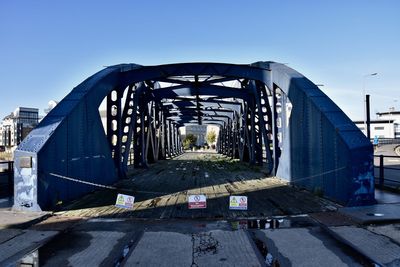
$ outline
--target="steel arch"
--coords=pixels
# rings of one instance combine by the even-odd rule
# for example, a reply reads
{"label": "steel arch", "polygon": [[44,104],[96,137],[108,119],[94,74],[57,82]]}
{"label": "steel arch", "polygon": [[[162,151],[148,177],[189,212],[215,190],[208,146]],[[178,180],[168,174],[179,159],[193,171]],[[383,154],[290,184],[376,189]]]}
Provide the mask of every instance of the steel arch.
{"label": "steel arch", "polygon": [[[40,210],[54,206],[58,201],[66,201],[76,198],[93,189],[90,185],[71,182],[52,175],[56,174],[95,184],[110,184],[125,175],[131,146],[134,151],[135,167],[146,167],[148,161],[155,161],[160,158],[172,157],[182,153],[181,142],[177,127],[194,121],[219,124],[221,129],[218,144],[219,152],[248,161],[252,164],[266,165],[268,170],[293,183],[314,190],[320,190],[327,196],[347,205],[371,204],[374,200],[374,190],[372,156],[372,145],[344,113],[316,86],[304,76],[285,65],[273,62],[258,62],[248,65],[241,65],[218,63],[188,63],[153,66],[142,66],[135,64],[123,64],[109,67],[91,76],[71,91],[41,122],[21,144],[15,152],[15,209]],[[107,97],[107,135],[103,130],[98,108],[104,97]],[[237,82],[238,86],[227,86],[223,83]],[[171,116],[175,113],[180,116],[175,119]],[[205,116],[213,111],[215,116]],[[170,111],[171,107],[177,111]]]}

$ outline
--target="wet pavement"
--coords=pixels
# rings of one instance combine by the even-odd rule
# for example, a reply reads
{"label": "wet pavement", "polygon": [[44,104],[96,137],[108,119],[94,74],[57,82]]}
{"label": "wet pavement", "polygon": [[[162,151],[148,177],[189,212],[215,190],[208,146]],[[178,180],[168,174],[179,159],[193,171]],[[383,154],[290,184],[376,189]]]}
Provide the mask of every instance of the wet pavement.
{"label": "wet pavement", "polygon": [[344,220],[343,214],[336,210],[320,214],[262,217],[250,219],[223,220],[175,219],[162,220],[118,218],[72,218],[68,216],[54,215],[24,230],[9,228],[0,230],[0,266],[7,266],[10,262],[30,264],[30,266],[371,266],[375,263],[384,264],[380,266],[395,266],[400,260],[400,224],[389,224],[361,226],[349,219],[344,226],[336,226],[335,222]]}
{"label": "wet pavement", "polygon": [[[351,252],[341,250],[341,245],[336,240],[323,231],[319,223],[307,215],[296,216],[282,216],[243,220],[148,220],[105,218],[77,220],[61,231],[45,244],[39,246],[36,251],[31,251],[21,258],[20,262],[36,262],[37,266],[278,266],[290,266],[341,266],[345,265],[358,266],[365,264],[365,258],[361,259]],[[64,222],[63,218],[56,219],[52,217],[31,228],[33,232],[48,233],[55,233],[54,229],[62,229],[58,224]]]}
{"label": "wet pavement", "polygon": [[395,193],[385,190],[375,189],[375,198],[378,204],[389,204],[400,203],[400,193]]}
{"label": "wet pavement", "polygon": [[[377,190],[378,205],[363,207],[345,208],[306,192],[285,186],[282,182],[266,177],[258,170],[237,165],[233,162],[223,163],[217,158],[205,163],[194,162],[200,154],[192,153],[188,159],[165,162],[145,172],[137,173],[133,179],[122,184],[137,187],[138,201],[133,212],[115,207],[115,192],[107,194],[95,193],[75,203],[68,209],[54,213],[17,213],[10,210],[11,199],[0,202],[0,266],[196,266],[372,266],[376,263],[385,266],[400,266],[400,208],[399,195]],[[206,210],[189,210],[187,204],[188,192],[211,195]],[[228,209],[229,195],[240,192],[249,198],[248,210],[232,210]],[[257,190],[257,186],[265,186],[262,191]],[[157,175],[165,178],[157,181]]]}
{"label": "wet pavement", "polygon": [[58,234],[58,231],[44,231],[26,230],[8,229],[4,229],[0,231],[0,237],[1,241],[0,246],[0,266],[14,266],[14,264],[24,258],[33,251],[38,250],[42,245],[46,243],[52,238]]}

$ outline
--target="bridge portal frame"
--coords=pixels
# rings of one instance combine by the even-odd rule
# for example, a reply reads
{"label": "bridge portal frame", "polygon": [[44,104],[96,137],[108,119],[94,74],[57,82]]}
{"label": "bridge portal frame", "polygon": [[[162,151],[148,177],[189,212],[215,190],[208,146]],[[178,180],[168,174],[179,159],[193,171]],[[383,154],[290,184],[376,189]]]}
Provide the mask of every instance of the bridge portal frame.
{"label": "bridge portal frame", "polygon": [[[108,67],[87,79],[71,91],[42,121],[19,146],[15,153],[15,209],[40,210],[51,207],[60,201],[66,201],[76,198],[94,189],[89,184],[110,184],[125,175],[130,149],[133,141],[135,167],[146,167],[148,162],[178,155],[183,152],[177,126],[184,125],[196,119],[198,123],[206,122],[221,125],[218,146],[218,152],[255,164],[265,164],[268,170],[296,185],[324,193],[328,197],[347,205],[363,205],[374,203],[374,188],[371,144],[345,114],[315,85],[304,76],[285,65],[273,62],[257,62],[249,65],[241,65],[218,63],[188,63],[153,66],[142,66],[134,64],[124,64]],[[233,110],[229,116],[223,114],[222,110],[207,118],[199,103],[208,101],[215,104],[239,105],[240,111]],[[195,112],[180,109],[177,120],[172,120],[168,110],[169,101],[163,104],[162,99],[176,99],[175,106],[181,101],[195,102]],[[107,96],[107,136],[102,127],[98,107]],[[216,85],[236,79],[241,85],[237,88]],[[72,177],[87,183],[81,184],[61,179],[53,175]],[[176,77],[194,76],[194,81],[183,80]],[[165,88],[161,87],[160,83],[178,84]],[[126,90],[125,106],[121,101]],[[201,82],[199,76],[210,76]],[[233,98],[241,101],[226,101]],[[285,106],[290,102],[292,109]],[[281,119],[280,130],[277,122]]]}

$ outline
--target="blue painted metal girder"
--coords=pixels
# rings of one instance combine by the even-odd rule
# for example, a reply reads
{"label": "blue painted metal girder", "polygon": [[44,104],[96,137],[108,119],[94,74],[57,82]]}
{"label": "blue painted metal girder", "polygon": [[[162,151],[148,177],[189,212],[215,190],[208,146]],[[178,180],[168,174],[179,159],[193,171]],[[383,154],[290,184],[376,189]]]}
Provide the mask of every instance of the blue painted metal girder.
{"label": "blue painted metal girder", "polygon": [[161,89],[154,90],[152,93],[156,100],[167,99],[173,99],[179,96],[184,96],[203,95],[210,96],[215,95],[219,97],[226,98],[239,98],[244,100],[249,101],[250,97],[251,97],[250,93],[244,90],[236,88],[213,85],[206,85],[208,86],[193,88],[195,87],[181,87],[181,86],[174,88],[168,87]]}
{"label": "blue painted metal girder", "polygon": [[372,160],[373,150],[371,143],[355,125],[318,87],[305,77],[296,71],[282,64],[267,62],[256,62],[254,66],[271,69],[268,88],[276,87],[282,90],[293,106],[289,120],[289,124],[286,128],[287,136],[283,141],[283,150],[278,170],[278,175],[296,184],[321,193],[346,205],[367,205],[375,203],[374,194],[373,164]]}
{"label": "blue painted metal girder", "polygon": [[[128,86],[144,81],[147,86],[139,104],[147,105],[156,95],[156,100],[163,98],[182,99],[188,96],[197,96],[195,105],[199,110],[201,102],[198,95],[215,95],[215,98],[240,98],[246,100],[241,102],[242,108],[241,128],[237,130],[240,137],[238,143],[239,153],[242,160],[248,157],[254,162],[255,119],[255,110],[261,107],[259,101],[254,101],[254,94],[246,90],[213,85],[211,79],[209,84],[201,87],[200,83],[186,88],[161,88],[156,82],[180,76],[190,76],[194,77],[204,75],[217,76],[227,80],[255,81],[272,88],[277,87],[286,95],[293,107],[288,124],[283,126],[287,134],[282,143],[282,159],[278,168],[278,175],[296,184],[303,185],[312,190],[321,190],[325,195],[348,205],[364,205],[374,202],[374,189],[372,167],[372,146],[346,115],[310,81],[302,75],[282,64],[270,62],[258,62],[251,65],[240,65],[217,63],[189,63],[154,66],[142,66],[134,64],[125,64],[109,67],[88,78],[74,89],[51,111],[20,145],[15,153],[15,209],[38,210],[53,206],[60,201],[68,201],[94,189],[94,187],[61,179],[51,174],[72,177],[82,181],[109,185],[118,179],[114,170],[115,165],[99,115],[98,108],[102,100],[113,90],[122,90]],[[168,148],[170,154],[178,154],[180,142],[176,126],[192,121],[191,116],[179,118],[174,126],[169,125]],[[222,132],[219,150],[231,155],[230,141],[232,134],[232,125],[227,117]],[[146,128],[154,130],[151,125],[154,114],[145,109],[147,118],[144,123],[144,113],[140,113],[142,130]],[[144,142],[150,138],[155,142],[152,133],[148,131],[137,148],[142,150],[146,148]],[[27,169],[20,164],[23,157],[31,157],[32,167]],[[216,115],[214,119],[216,124],[221,115]],[[143,150],[140,155],[146,157]]]}

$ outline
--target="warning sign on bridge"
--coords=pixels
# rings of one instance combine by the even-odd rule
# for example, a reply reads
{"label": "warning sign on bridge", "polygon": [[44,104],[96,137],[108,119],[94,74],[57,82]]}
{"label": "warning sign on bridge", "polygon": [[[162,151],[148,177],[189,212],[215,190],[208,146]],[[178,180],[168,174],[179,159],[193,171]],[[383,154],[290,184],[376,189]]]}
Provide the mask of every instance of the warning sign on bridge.
{"label": "warning sign on bridge", "polygon": [[121,194],[118,194],[115,206],[121,208],[131,209],[133,208],[134,200],[135,198],[133,196]]}
{"label": "warning sign on bridge", "polygon": [[229,207],[229,209],[236,210],[247,210],[248,206],[247,196],[230,196]]}
{"label": "warning sign on bridge", "polygon": [[188,198],[188,208],[191,209],[202,209],[206,208],[206,196],[204,195],[189,195]]}

